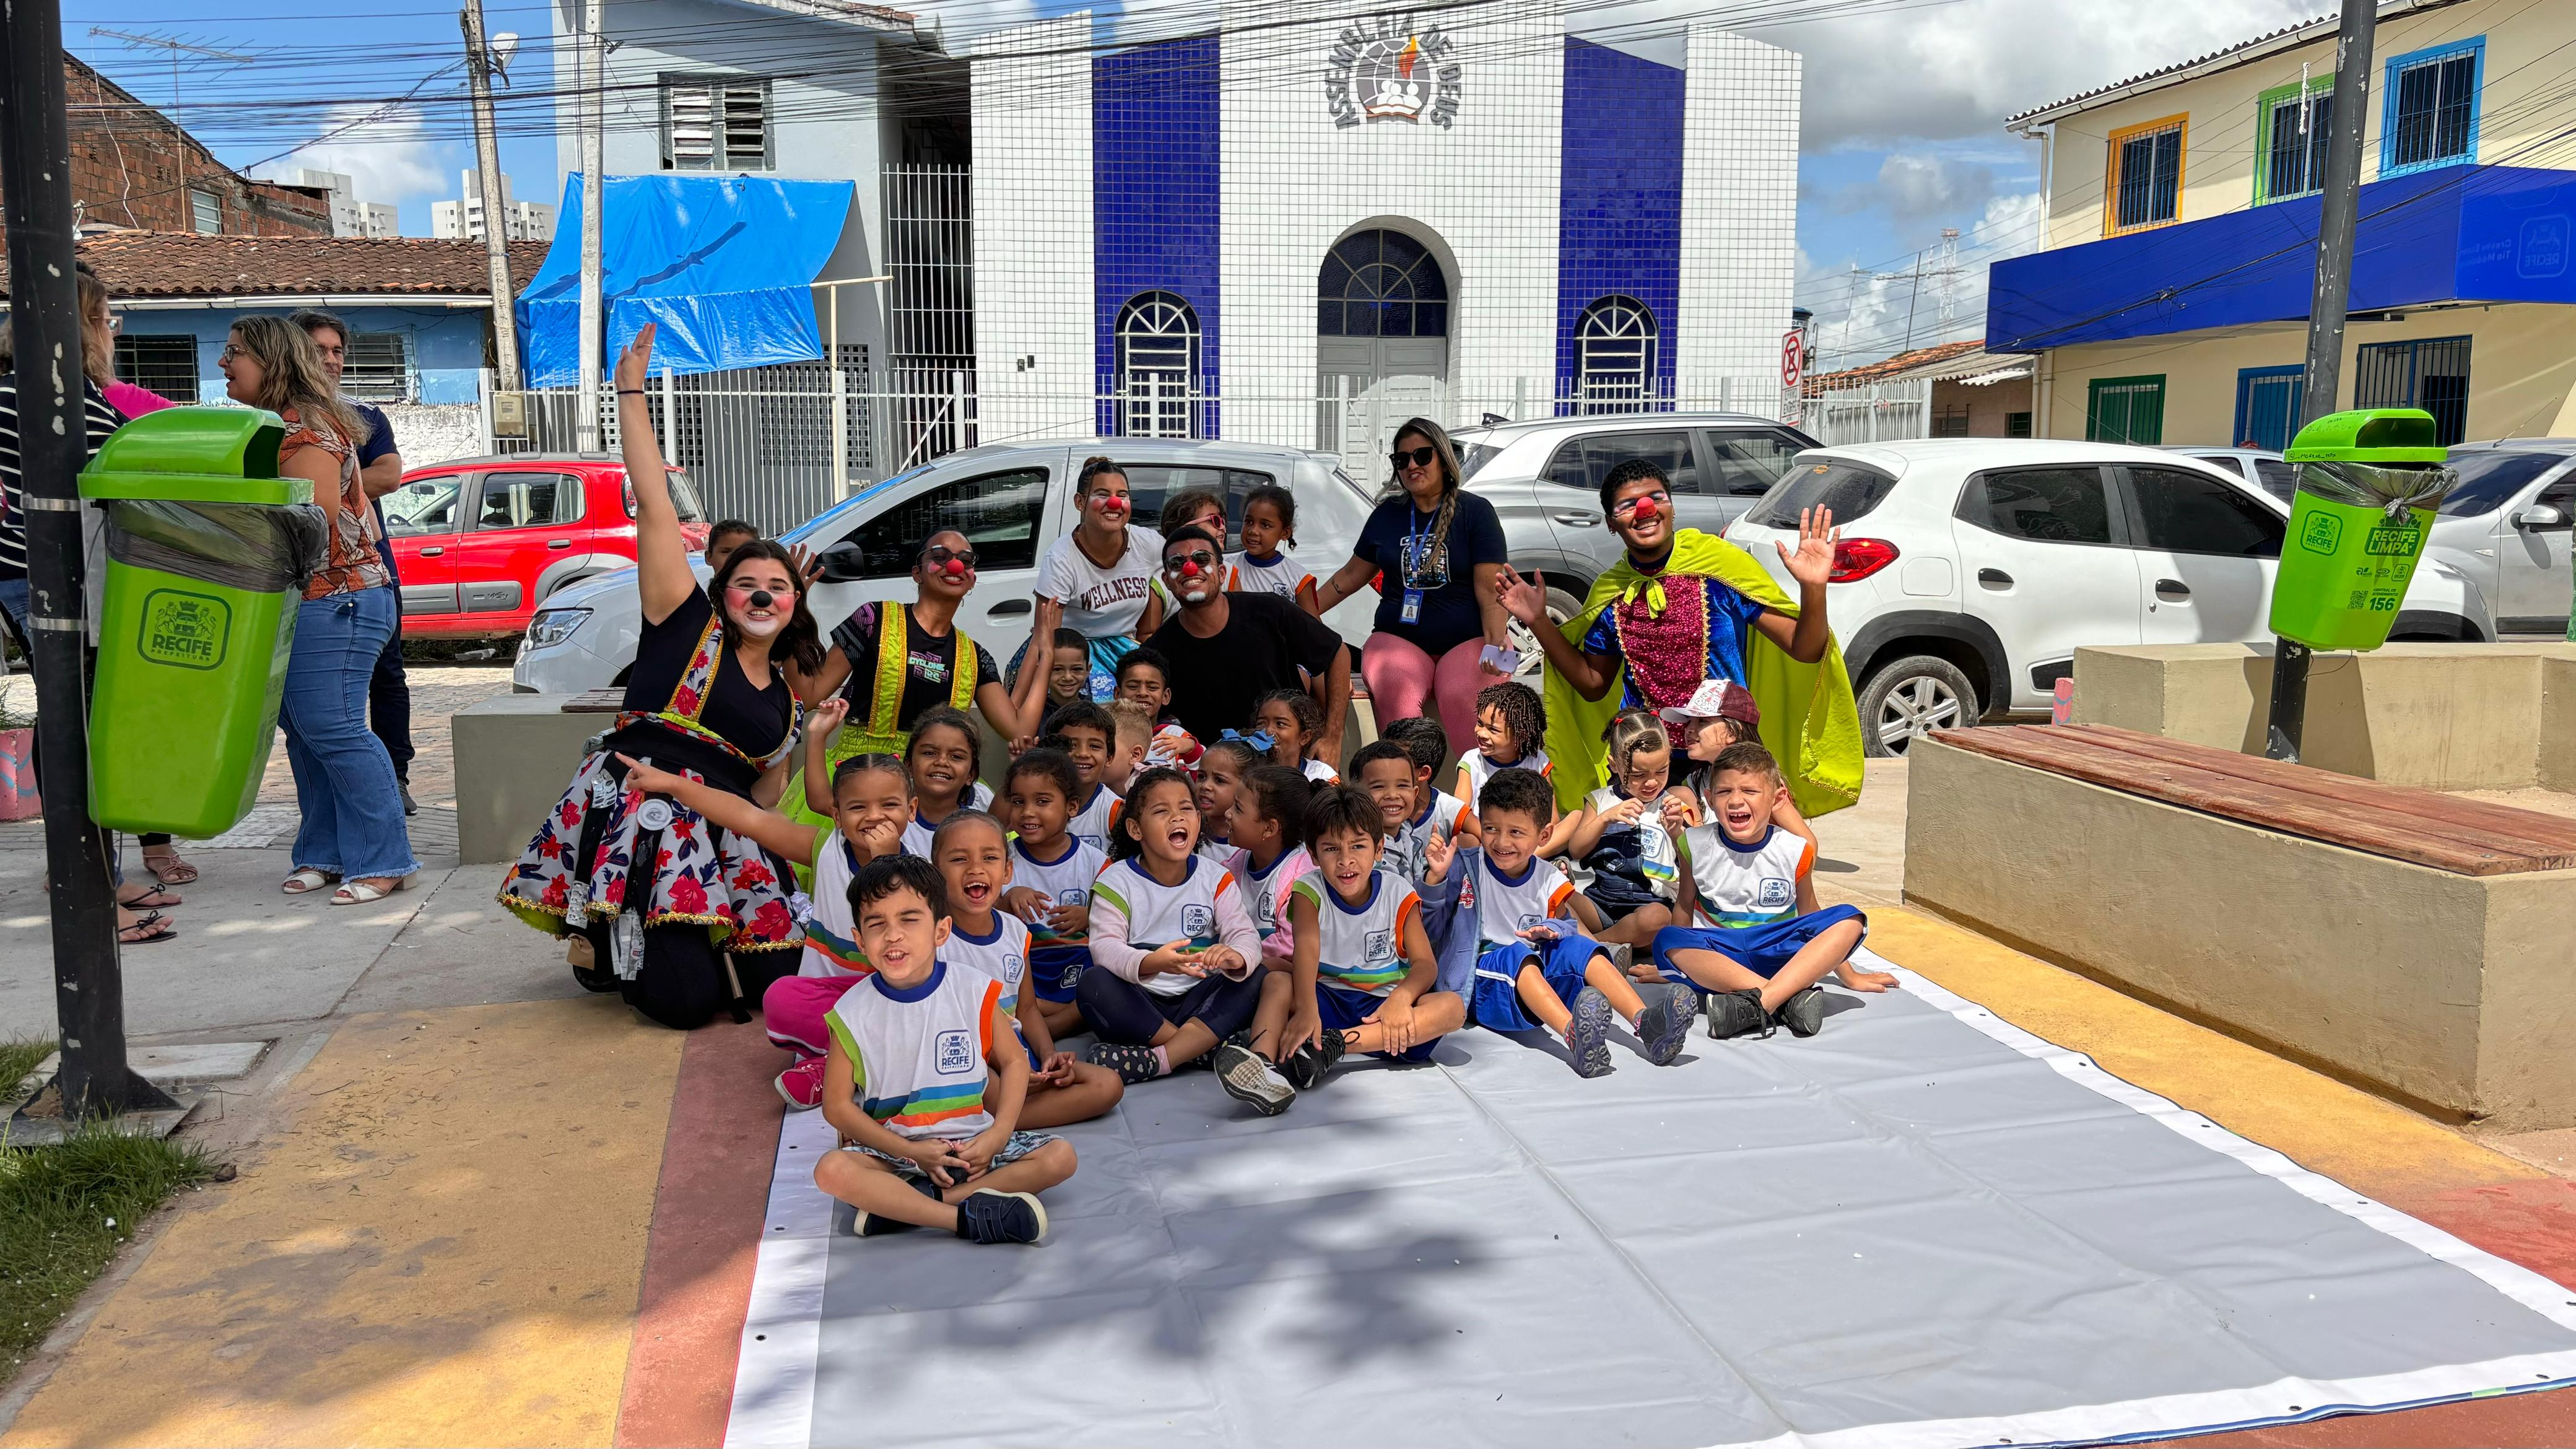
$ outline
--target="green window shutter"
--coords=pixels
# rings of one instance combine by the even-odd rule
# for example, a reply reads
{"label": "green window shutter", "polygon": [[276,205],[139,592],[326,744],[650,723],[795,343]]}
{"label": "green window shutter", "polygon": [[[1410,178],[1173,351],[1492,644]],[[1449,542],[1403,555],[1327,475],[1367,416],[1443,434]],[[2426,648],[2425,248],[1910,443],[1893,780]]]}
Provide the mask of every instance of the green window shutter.
{"label": "green window shutter", "polygon": [[2088,385],[2086,440],[2154,446],[2161,443],[2165,375],[2146,376],[2092,379]]}

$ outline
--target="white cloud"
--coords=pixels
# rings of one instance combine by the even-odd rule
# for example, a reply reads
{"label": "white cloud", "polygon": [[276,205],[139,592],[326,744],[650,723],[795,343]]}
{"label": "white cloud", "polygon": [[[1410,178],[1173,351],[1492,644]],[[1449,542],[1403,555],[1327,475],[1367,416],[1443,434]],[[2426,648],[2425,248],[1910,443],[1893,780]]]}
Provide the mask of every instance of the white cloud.
{"label": "white cloud", "polygon": [[1869,196],[1872,203],[1885,206],[1899,221],[1910,217],[1947,215],[1986,203],[1994,194],[1997,180],[1991,167],[1939,155],[1917,152],[1892,152],[1884,158]]}
{"label": "white cloud", "polygon": [[371,105],[335,107],[319,130],[318,140],[260,169],[271,177],[304,168],[349,174],[358,200],[398,203],[426,196],[446,198],[459,183],[450,161],[448,145],[432,138],[420,112],[407,108],[376,116]]}

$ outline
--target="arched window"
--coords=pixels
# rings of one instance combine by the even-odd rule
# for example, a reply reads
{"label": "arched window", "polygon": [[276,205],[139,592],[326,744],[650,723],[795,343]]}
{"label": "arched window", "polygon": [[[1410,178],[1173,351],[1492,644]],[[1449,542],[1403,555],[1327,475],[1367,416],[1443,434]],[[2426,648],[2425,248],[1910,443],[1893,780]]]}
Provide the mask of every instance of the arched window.
{"label": "arched window", "polygon": [[1117,431],[1121,436],[1196,437],[1194,394],[1200,367],[1200,326],[1194,310],[1184,298],[1162,290],[1137,294],[1122,306],[1114,327],[1117,358]]}
{"label": "arched window", "polygon": [[1332,248],[1319,275],[1318,332],[1327,337],[1447,337],[1449,295],[1440,263],[1421,242],[1401,232],[1379,229],[1355,233]]}
{"label": "arched window", "polygon": [[1642,406],[1652,395],[1656,372],[1656,324],[1652,312],[1635,298],[1614,294],[1597,299],[1582,311],[1576,328],[1577,396],[1583,412],[1625,411]]}

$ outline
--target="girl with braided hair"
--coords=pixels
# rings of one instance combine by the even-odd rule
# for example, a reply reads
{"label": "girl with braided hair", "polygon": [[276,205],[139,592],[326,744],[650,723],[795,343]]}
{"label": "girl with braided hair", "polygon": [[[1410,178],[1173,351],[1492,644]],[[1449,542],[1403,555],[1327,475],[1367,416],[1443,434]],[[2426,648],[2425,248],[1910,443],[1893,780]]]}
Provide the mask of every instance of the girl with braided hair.
{"label": "girl with braided hair", "polygon": [[1419,716],[1435,708],[1454,751],[1473,747],[1477,692],[1510,673],[1489,650],[1508,649],[1508,620],[1497,593],[1508,564],[1503,527],[1490,501],[1465,493],[1455,451],[1443,427],[1428,418],[1415,418],[1403,425],[1394,439],[1389,495],[1372,514],[1351,557],[1318,590],[1318,611],[1327,611],[1377,578],[1380,597],[1374,632],[1362,651],[1361,667],[1380,721]]}

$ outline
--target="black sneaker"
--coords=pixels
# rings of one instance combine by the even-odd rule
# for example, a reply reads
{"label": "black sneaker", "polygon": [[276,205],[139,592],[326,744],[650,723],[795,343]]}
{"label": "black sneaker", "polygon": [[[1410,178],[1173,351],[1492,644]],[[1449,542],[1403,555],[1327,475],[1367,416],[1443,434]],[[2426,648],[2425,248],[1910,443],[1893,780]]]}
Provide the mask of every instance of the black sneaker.
{"label": "black sneaker", "polygon": [[405,817],[416,816],[418,812],[418,806],[409,790],[407,781],[398,781],[398,792]]}
{"label": "black sneaker", "polygon": [[1297,1096],[1297,1089],[1268,1061],[1244,1045],[1229,1041],[1208,1054],[1223,1091],[1265,1116],[1276,1116],[1288,1109]]}
{"label": "black sneaker", "polygon": [[957,1236],[978,1244],[1036,1244],[1042,1240],[1048,1227],[1046,1212],[1036,1196],[1028,1193],[1005,1193],[987,1189],[975,1192],[958,1203]]}
{"label": "black sneaker", "polygon": [[1593,1078],[1609,1073],[1611,1066],[1607,1035],[1615,1014],[1606,997],[1597,988],[1586,986],[1571,1005],[1572,1018],[1567,1031],[1567,1044],[1574,1059],[1574,1068],[1580,1077]]}
{"label": "black sneaker", "polygon": [[1634,1026],[1647,1060],[1656,1065],[1668,1065],[1683,1051],[1694,1015],[1695,994],[1678,987],[1668,986],[1662,993],[1646,1002]]}
{"label": "black sneaker", "polygon": [[1339,1029],[1327,1029],[1322,1032],[1320,1047],[1311,1042],[1302,1044],[1278,1068],[1282,1075],[1300,1092],[1318,1087],[1347,1050],[1347,1041]]}
{"label": "black sneaker", "polygon": [[[851,1228],[852,1236],[867,1238],[914,1230],[921,1225],[888,1217],[873,1215],[861,1210],[856,1212]],[[941,1201],[941,1189],[923,1176],[907,1176],[903,1180],[925,1196],[935,1201]]]}
{"label": "black sneaker", "polygon": [[1790,996],[1772,1016],[1773,1022],[1790,1030],[1796,1038],[1809,1038],[1818,1034],[1823,1026],[1825,998],[1820,986],[1812,985]]}
{"label": "black sneaker", "polygon": [[1706,993],[1704,1003],[1709,1023],[1708,1032],[1713,1039],[1728,1039],[1747,1036],[1769,1037],[1774,1025],[1761,1003],[1759,991],[1754,989]]}
{"label": "black sneaker", "polygon": [[1166,1073],[1150,1048],[1130,1045],[1095,1041],[1082,1050],[1081,1059],[1091,1064],[1100,1065],[1118,1073],[1123,1082],[1131,1085],[1157,1079]]}

